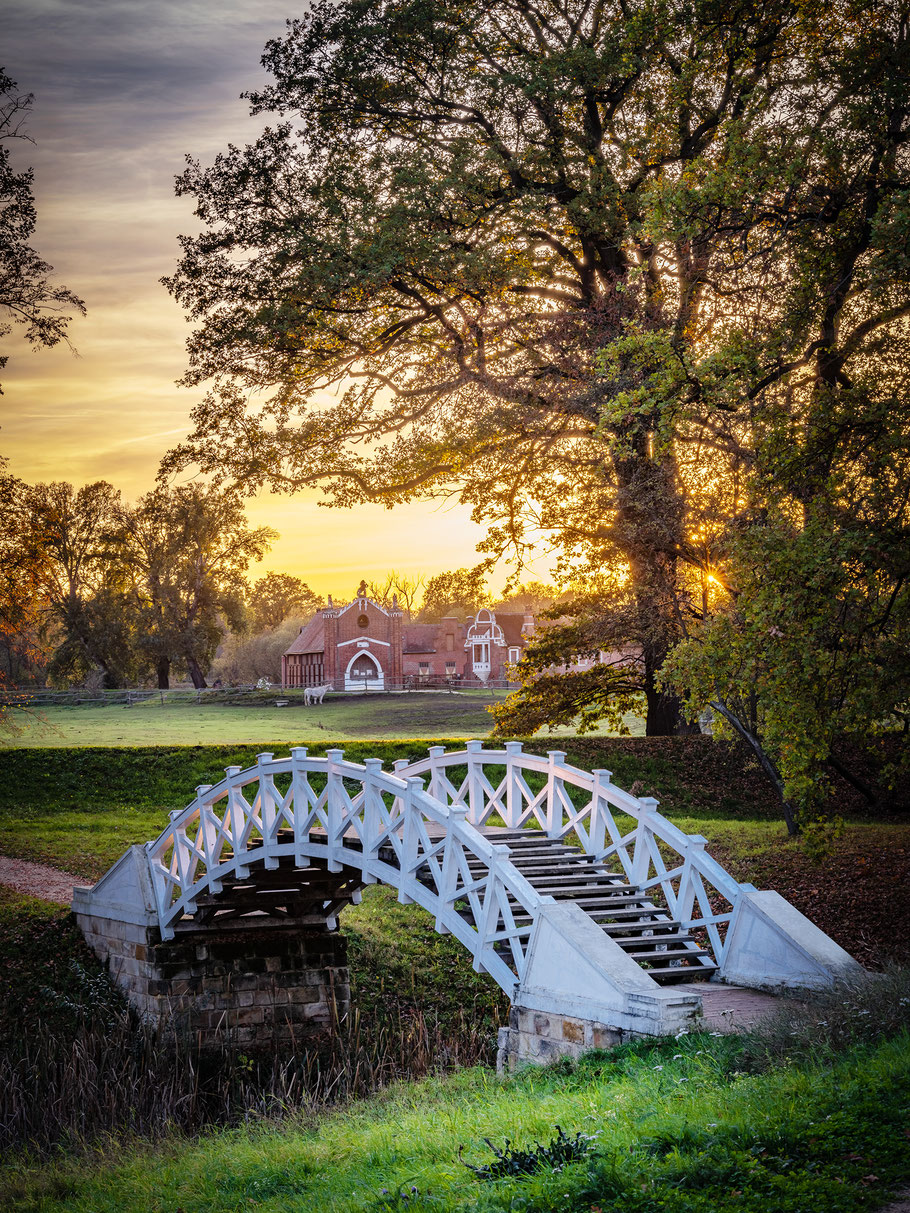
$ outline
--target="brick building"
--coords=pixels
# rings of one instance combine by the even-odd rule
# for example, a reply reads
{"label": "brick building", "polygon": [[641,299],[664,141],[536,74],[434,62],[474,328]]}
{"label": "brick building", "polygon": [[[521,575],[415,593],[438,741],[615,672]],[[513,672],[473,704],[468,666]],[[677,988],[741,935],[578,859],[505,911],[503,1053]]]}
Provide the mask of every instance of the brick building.
{"label": "brick building", "polygon": [[535,627],[533,615],[497,614],[485,608],[463,623],[453,616],[432,624],[407,623],[395,599],[390,610],[379,605],[361,591],[351,603],[336,607],[331,601],[304,627],[282,657],[282,684],[284,688],[330,685],[337,690],[379,690],[451,680],[478,684],[508,678],[508,667],[517,663]]}

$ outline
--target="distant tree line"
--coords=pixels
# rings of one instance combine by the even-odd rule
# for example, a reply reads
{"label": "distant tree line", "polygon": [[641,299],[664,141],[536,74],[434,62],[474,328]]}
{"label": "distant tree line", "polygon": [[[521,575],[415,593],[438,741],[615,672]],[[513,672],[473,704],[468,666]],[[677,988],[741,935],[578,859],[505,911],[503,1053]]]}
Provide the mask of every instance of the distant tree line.
{"label": "distant tree line", "polygon": [[148,681],[167,689],[174,677],[189,679],[196,688],[204,688],[216,654],[227,636],[269,631],[292,615],[307,617],[322,602],[300,578],[272,572],[251,585],[246,578],[248,567],[265,555],[277,534],[268,527],[250,528],[238,494],[194,484],[152,490],[131,506],[104,480],[76,488],[65,482],[28,485],[4,471],[0,479],[0,658],[6,680],[17,685],[47,679],[56,685],[95,685],[108,689]]}
{"label": "distant tree line", "polygon": [[[153,490],[130,506],[110,483],[99,481],[77,488],[66,482],[29,485],[0,468],[0,671],[8,683],[23,685],[47,680],[58,686],[94,685],[106,689],[149,682],[165,690],[176,677],[202,690],[212,679],[239,685],[280,678],[281,656],[301,628],[325,602],[300,577],[273,571],[250,583],[248,567],[263,558],[277,534],[269,527],[250,528],[238,493],[197,483]],[[408,620],[431,623],[453,614],[462,619],[484,605],[535,611],[552,606],[559,597],[554,587],[533,582],[494,602],[480,569],[461,569],[425,578],[393,571],[366,586],[370,597],[389,609],[396,600]]]}

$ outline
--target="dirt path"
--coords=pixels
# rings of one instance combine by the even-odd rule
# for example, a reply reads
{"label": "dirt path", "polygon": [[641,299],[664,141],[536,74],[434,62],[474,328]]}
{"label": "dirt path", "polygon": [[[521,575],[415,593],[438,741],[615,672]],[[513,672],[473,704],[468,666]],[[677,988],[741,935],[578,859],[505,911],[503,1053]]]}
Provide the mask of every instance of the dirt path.
{"label": "dirt path", "polygon": [[72,898],[74,885],[85,885],[90,883],[85,879],[49,866],[0,856],[0,883],[25,894],[63,905],[70,905]]}

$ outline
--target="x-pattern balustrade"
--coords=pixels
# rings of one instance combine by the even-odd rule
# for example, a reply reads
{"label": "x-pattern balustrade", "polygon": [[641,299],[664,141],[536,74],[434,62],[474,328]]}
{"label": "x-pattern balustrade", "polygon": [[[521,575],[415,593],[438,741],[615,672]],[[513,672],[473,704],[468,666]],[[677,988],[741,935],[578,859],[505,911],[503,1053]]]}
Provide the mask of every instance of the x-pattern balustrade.
{"label": "x-pattern balustrade", "polygon": [[685,834],[659,813],[656,800],[636,797],[612,784],[608,770],[586,772],[565,763],[565,754],[555,750],[544,757],[526,753],[517,742],[493,751],[471,741],[462,752],[430,747],[428,758],[415,763],[397,762],[394,773],[383,771],[379,758],[350,763],[338,749],[316,758],[301,746],[282,759],[263,753],[253,767],[228,767],[222,782],[198,787],[192,804],[172,814],[168,829],[146,846],[163,937],[172,938],[177,923],[196,914],[198,899],[221,893],[223,880],[249,877],[251,867],[305,866],[315,860],[331,872],[356,871],[364,884],[380,881],[398,888],[399,900],[420,904],[434,916],[437,931],[454,934],[471,953],[475,969],[487,971],[510,996],[523,975],[529,939],[540,908],[554,898],[540,894],[509,859],[509,846],[496,843],[495,827],[541,830],[547,838],[566,840],[652,898],[655,906],[690,930],[703,932],[717,965],[723,965],[726,932],[737,910],[741,887],[705,850],[705,838]]}

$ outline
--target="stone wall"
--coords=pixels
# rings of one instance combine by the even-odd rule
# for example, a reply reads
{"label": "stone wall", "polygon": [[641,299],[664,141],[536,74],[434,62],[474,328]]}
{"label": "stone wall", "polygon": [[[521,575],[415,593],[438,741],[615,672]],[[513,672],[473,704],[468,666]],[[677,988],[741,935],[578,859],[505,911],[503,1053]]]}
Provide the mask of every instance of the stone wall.
{"label": "stone wall", "polygon": [[513,1006],[510,1012],[509,1026],[500,1029],[498,1038],[497,1069],[500,1073],[513,1070],[520,1064],[541,1064],[564,1056],[576,1058],[589,1049],[611,1048],[633,1037],[634,1033],[606,1025],[597,1021],[563,1014],[549,1013]]}
{"label": "stone wall", "polygon": [[297,926],[258,926],[248,922],[234,928],[180,929],[171,941],[162,942],[157,928],[79,913],[76,917],[89,943],[138,1012],[152,1024],[200,1035],[209,1042],[228,1039],[251,1050],[273,1044],[288,1048],[327,1033],[350,1008],[350,992],[345,938],[337,932]]}

